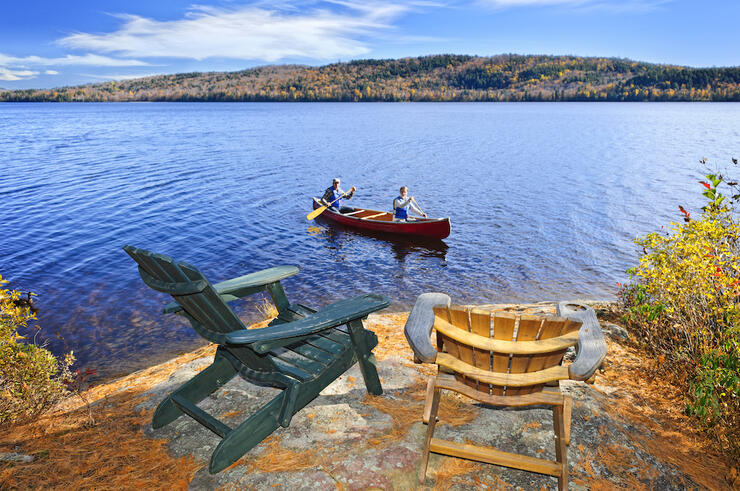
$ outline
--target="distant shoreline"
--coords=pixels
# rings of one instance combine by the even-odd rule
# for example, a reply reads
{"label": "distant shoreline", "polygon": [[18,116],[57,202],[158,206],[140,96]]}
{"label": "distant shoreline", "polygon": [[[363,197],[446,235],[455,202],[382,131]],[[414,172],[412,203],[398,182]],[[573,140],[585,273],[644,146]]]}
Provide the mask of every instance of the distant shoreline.
{"label": "distant shoreline", "polygon": [[212,72],[163,75],[51,89],[0,90],[0,102],[636,102],[684,102],[695,101],[740,102],[740,67],[698,68],[646,63],[617,58],[502,54],[490,57],[458,55],[438,55],[392,60],[360,60],[317,67],[294,65],[264,66],[236,72]]}

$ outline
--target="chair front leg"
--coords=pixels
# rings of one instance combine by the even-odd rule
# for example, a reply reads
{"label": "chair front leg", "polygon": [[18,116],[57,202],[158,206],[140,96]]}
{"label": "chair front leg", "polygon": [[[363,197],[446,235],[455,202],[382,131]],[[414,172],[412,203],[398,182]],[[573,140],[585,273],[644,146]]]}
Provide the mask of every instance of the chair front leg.
{"label": "chair front leg", "polygon": [[565,432],[564,413],[564,408],[560,404],[553,407],[553,418],[555,438],[556,448],[556,460],[560,467],[560,474],[558,477],[558,489],[561,491],[567,490],[568,486],[568,474],[567,451]]}
{"label": "chair front leg", "polygon": [[278,281],[267,285],[266,288],[272,299],[275,306],[280,314],[285,312],[290,308],[290,303],[280,282]]}
{"label": "chair front leg", "polygon": [[347,324],[352,343],[368,392],[374,395],[382,395],[382,387],[377,373],[376,360],[370,349],[362,320],[359,319],[351,321]]}
{"label": "chair front leg", "polygon": [[[425,480],[430,450],[430,444],[436,424],[441,392],[442,391],[434,385],[431,401],[427,400],[427,404],[430,405],[430,409],[427,432],[424,446],[422,459],[421,463],[419,480],[422,485]],[[434,383],[434,379],[430,382]]]}
{"label": "chair front leg", "polygon": [[564,431],[565,445],[569,446],[570,442],[571,430],[571,424],[572,414],[573,400],[571,396],[566,395],[564,398],[563,414],[564,424]]}
{"label": "chair front leg", "polygon": [[424,410],[422,420],[425,424],[428,424],[430,420],[431,409],[431,405],[433,400],[433,396],[435,388],[435,378],[430,378],[427,385],[426,395],[425,402]]}

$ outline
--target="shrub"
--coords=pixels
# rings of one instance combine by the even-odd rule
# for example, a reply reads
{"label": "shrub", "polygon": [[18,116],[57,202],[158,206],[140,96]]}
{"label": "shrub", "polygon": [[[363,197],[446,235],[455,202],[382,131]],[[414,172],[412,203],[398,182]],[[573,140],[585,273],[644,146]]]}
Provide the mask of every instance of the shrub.
{"label": "shrub", "polygon": [[0,277],[0,425],[21,421],[39,414],[65,396],[68,392],[65,386],[65,381],[70,379],[69,368],[75,360],[71,352],[61,362],[49,351],[33,342],[22,342],[25,338],[18,333],[26,329],[31,321],[35,320],[36,316],[21,300],[19,292],[1,288],[8,282]]}
{"label": "shrub", "polygon": [[639,343],[655,355],[687,388],[687,412],[696,416],[703,426],[713,433],[735,459],[740,459],[740,223],[735,215],[734,203],[740,196],[727,199],[719,190],[719,186],[738,186],[733,182],[726,182],[719,174],[707,174],[707,181],[701,181],[708,202],[696,220],[682,206],[683,223],[671,223],[667,232],[649,234],[634,240],[643,249],[638,265],[627,271],[633,279],[633,283],[620,287],[619,296],[625,310],[624,321],[635,334]]}

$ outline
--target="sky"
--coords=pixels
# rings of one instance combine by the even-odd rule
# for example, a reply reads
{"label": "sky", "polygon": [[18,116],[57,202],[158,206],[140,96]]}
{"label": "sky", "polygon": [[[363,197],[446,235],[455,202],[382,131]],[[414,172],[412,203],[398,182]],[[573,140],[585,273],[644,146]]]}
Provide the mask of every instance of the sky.
{"label": "sky", "polygon": [[397,58],[445,53],[487,56],[504,53],[621,57],[641,61],[699,67],[740,65],[740,0],[410,0],[394,2],[380,0],[288,1],[201,0],[197,2],[177,0],[25,0],[4,0],[0,6],[0,89],[48,88],[165,74],[199,71],[233,71],[268,64],[293,64],[319,65],[357,59]]}

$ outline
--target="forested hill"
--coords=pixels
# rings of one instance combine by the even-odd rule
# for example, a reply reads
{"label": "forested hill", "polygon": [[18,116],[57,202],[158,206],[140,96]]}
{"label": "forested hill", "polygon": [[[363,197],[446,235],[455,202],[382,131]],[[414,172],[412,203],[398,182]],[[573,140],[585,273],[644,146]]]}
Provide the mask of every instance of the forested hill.
{"label": "forested hill", "polygon": [[740,67],[716,68],[696,68],[635,62],[625,59],[564,56],[536,56],[502,55],[491,57],[479,57],[456,55],[437,55],[395,60],[362,60],[316,67],[291,65],[267,66],[235,72],[192,73],[156,76],[130,80],[44,90],[0,91],[0,101],[740,101]]}

